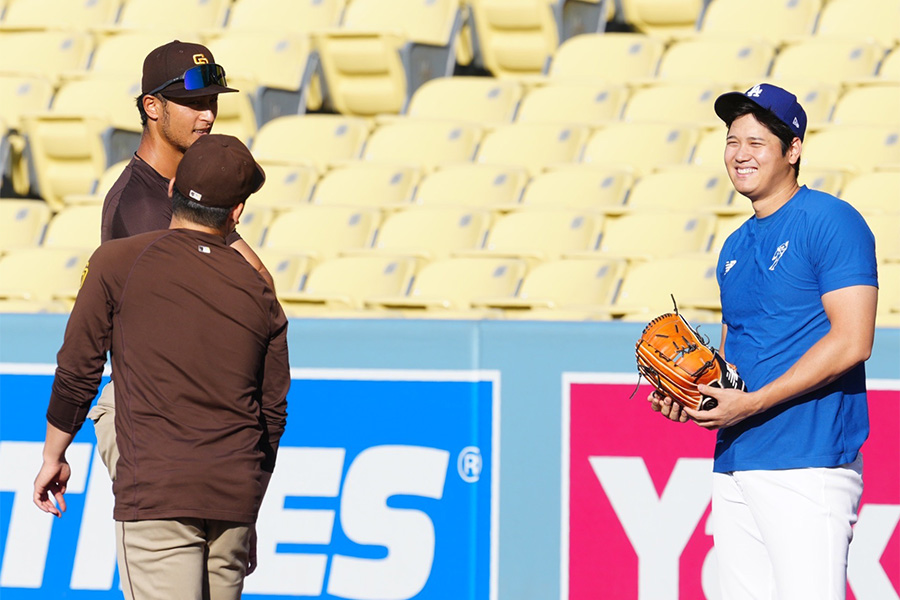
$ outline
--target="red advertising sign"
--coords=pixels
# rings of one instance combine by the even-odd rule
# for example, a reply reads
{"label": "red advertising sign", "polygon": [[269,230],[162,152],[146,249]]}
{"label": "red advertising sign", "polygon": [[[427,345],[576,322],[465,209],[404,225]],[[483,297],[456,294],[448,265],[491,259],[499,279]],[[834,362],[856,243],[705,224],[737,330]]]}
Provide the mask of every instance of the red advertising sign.
{"label": "red advertising sign", "polygon": [[[561,584],[562,600],[657,600],[696,599],[719,600],[712,535],[707,530],[711,492],[711,472],[715,435],[690,423],[673,423],[652,412],[646,400],[651,388],[643,385],[630,401],[634,385],[621,383],[621,377],[595,374],[568,374],[564,381],[562,496]],[[900,597],[900,388],[896,382],[870,382],[869,399],[871,434],[863,448],[865,489],[851,549],[848,573],[851,600],[882,600]]]}

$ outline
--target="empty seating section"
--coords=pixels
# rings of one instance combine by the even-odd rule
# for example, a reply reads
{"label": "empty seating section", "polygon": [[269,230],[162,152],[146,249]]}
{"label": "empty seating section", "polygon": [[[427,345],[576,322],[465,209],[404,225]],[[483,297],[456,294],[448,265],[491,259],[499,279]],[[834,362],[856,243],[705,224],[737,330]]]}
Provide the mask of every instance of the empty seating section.
{"label": "empty seating section", "polygon": [[753,214],[750,200],[734,192],[723,162],[726,128],[712,110],[717,95],[767,81],[794,91],[809,116],[798,181],[846,199],[863,214],[875,234],[881,287],[877,323],[900,327],[900,0],[680,0],[618,0],[609,2],[546,0],[14,0],[0,4],[0,158],[4,196],[0,201],[0,312],[70,311],[82,268],[99,241],[101,201],[136,147],[141,131],[136,106],[141,60],[151,49],[175,39],[205,43],[240,93],[221,95],[214,132],[241,136],[267,173],[266,185],[249,200],[237,229],[266,264],[286,312],[291,317],[478,318],[642,321],[671,309],[671,293],[689,319],[715,327],[721,318],[715,272],[717,254],[726,238]]}

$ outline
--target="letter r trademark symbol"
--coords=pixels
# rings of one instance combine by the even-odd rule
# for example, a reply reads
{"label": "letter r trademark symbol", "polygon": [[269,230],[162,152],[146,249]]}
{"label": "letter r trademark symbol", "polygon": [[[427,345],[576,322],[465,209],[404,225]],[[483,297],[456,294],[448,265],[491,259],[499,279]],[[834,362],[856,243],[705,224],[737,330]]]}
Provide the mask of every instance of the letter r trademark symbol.
{"label": "letter r trademark symbol", "polygon": [[481,453],[479,448],[474,446],[469,446],[464,448],[459,454],[457,464],[459,476],[467,483],[473,483],[479,480],[483,465]]}

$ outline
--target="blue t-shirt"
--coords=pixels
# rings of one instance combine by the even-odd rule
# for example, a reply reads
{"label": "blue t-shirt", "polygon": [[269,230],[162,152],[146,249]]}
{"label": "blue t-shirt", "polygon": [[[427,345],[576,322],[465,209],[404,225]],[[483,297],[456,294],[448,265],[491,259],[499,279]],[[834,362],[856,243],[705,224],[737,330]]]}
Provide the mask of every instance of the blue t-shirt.
{"label": "blue t-shirt", "polygon": [[[811,347],[831,329],[820,298],[825,293],[853,285],[877,285],[874,237],[861,215],[847,203],[832,196],[803,186],[782,208],[766,218],[751,217],[726,240],[719,257],[717,269],[724,323],[728,327],[724,350],[726,359],[734,365],[752,392],[781,376]],[[714,468],[715,472],[837,466],[854,460],[869,431],[864,364],[860,364],[832,383],[718,432]]]}

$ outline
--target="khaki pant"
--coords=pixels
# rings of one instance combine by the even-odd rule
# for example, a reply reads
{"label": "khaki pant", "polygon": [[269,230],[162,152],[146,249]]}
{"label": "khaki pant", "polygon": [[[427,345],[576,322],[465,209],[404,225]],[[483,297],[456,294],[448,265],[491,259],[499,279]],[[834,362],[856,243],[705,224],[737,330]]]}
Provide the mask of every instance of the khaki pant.
{"label": "khaki pant", "polygon": [[121,584],[126,600],[240,600],[249,556],[250,535],[253,524],[191,518],[116,522],[117,554]]}
{"label": "khaki pant", "polygon": [[87,417],[93,421],[97,440],[97,449],[109,473],[111,480],[116,481],[116,466],[119,456],[116,439],[115,420],[115,402],[113,381],[110,381],[103,389],[95,406],[91,408]]}

